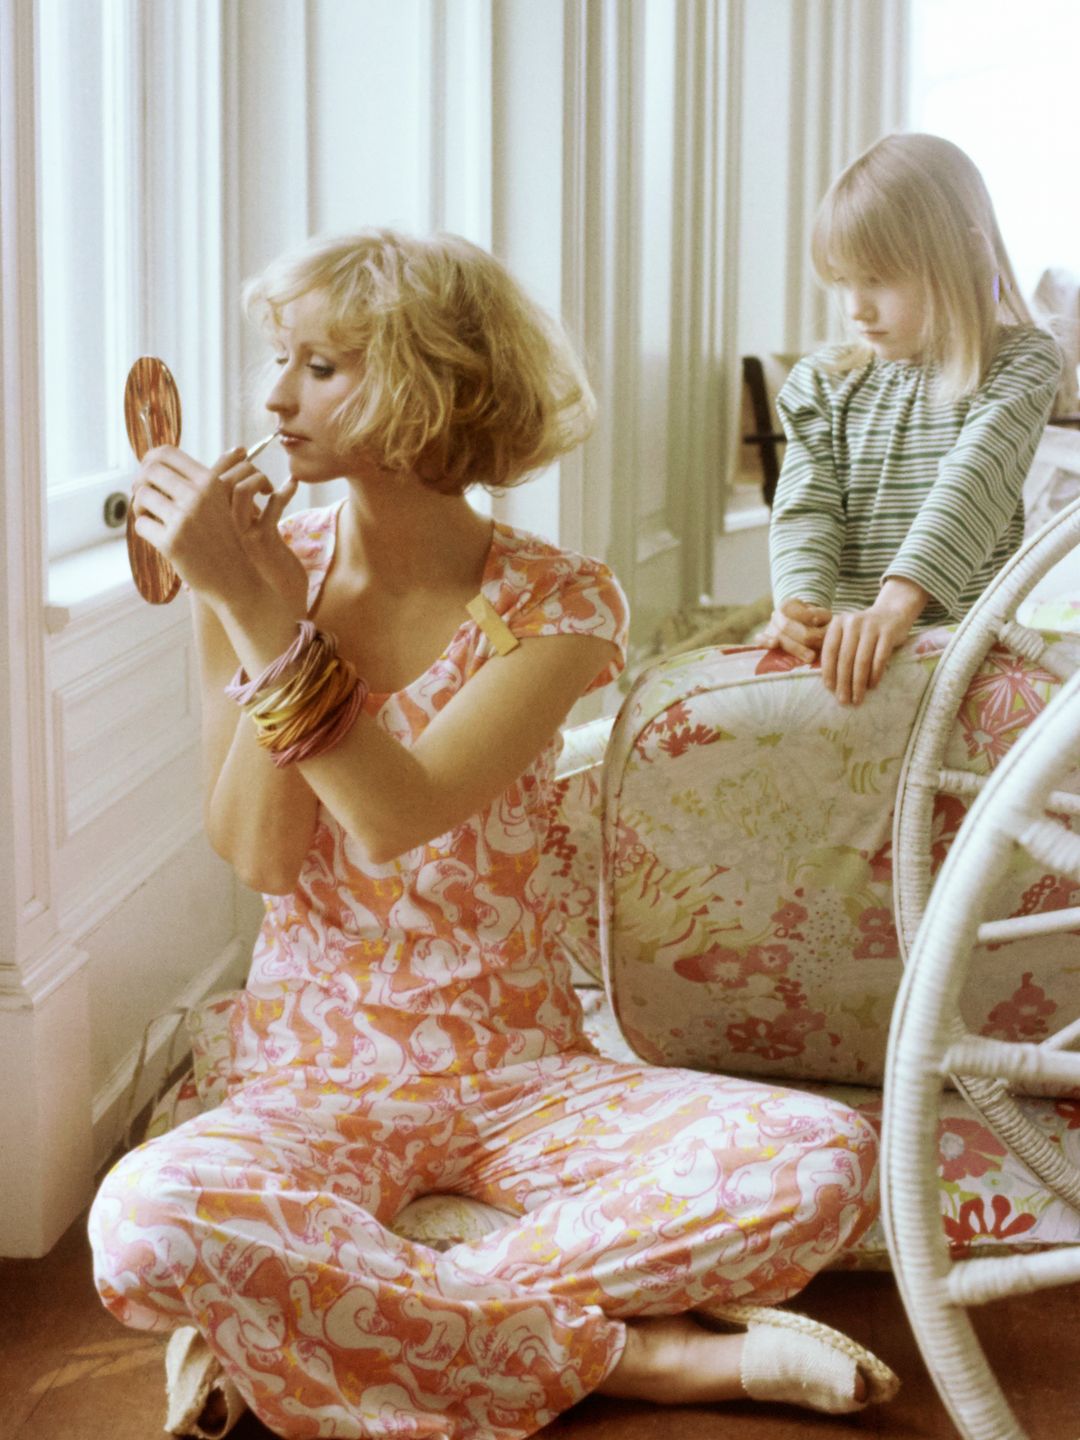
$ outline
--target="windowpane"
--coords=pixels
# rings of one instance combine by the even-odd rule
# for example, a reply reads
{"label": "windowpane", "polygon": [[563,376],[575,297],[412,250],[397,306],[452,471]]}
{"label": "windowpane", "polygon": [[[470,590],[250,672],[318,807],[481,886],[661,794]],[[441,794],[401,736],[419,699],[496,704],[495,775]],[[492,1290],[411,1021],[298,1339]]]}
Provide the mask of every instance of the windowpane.
{"label": "windowpane", "polygon": [[1026,0],[1020,18],[1015,0],[912,0],[911,128],[941,134],[969,152],[985,177],[1022,290],[1029,297],[1044,268],[1056,266],[1080,272],[1080,169],[1080,128],[1075,124],[1076,58],[1080,44],[1080,9],[1075,0]]}
{"label": "windowpane", "polygon": [[131,466],[122,421],[122,379],[131,351],[133,285],[128,269],[127,235],[136,202],[130,174],[128,56],[131,24],[127,0],[38,0],[38,93],[40,132],[40,193],[43,451],[50,502],[50,546],[56,552],[108,535],[100,518],[101,500]]}

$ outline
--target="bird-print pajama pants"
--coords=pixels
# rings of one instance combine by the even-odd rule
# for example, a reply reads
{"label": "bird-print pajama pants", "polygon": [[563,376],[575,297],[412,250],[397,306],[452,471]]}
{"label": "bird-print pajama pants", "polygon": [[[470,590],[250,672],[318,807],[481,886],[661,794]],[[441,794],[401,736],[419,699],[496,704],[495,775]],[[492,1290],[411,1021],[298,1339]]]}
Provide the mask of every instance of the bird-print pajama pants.
{"label": "bird-print pajama pants", "polygon": [[[127,1154],[106,1178],[90,1219],[97,1284],[107,1306],[127,1325],[156,1331],[197,1324],[258,1418],[284,1437],[428,1437],[432,1440],[507,1440],[532,1434],[600,1384],[619,1361],[628,1318],[698,1311],[742,1299],[769,1304],[787,1299],[861,1234],[875,1214],[877,1139],[865,1121],[842,1105],[763,1082],[631,1065],[576,1051],[478,1074],[375,1077],[359,1089],[336,1088],[324,1073],[298,1068],[252,1079],[216,1108]],[[513,1213],[505,1228],[442,1253],[399,1237],[389,1228],[402,1207],[421,1194],[463,1193]]]}

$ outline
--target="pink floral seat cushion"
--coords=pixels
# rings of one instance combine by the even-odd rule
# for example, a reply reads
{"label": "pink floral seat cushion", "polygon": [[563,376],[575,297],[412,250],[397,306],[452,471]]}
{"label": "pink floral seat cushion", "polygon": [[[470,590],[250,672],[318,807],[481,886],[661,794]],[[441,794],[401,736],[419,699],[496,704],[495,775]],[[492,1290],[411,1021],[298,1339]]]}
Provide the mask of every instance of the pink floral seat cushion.
{"label": "pink floral seat cushion", "polygon": [[[635,1052],[654,1063],[843,1084],[881,1084],[891,1011],[902,968],[893,916],[891,828],[899,771],[919,701],[950,633],[939,628],[916,637],[895,656],[879,688],[858,708],[840,708],[815,671],[778,653],[749,648],[693,652],[659,664],[638,681],[616,723],[605,761],[602,893],[606,977],[618,1024]],[[1076,932],[980,948],[963,1005],[974,1032],[1009,1040],[1039,1040],[1075,1012],[1080,943]],[[1061,683],[1050,672],[995,647],[971,683],[947,749],[945,765],[979,774],[988,773]],[[1080,903],[1080,884],[1050,874],[1027,858],[1013,865],[994,918]],[[967,800],[938,796],[932,839],[932,869],[936,872],[966,812]]]}
{"label": "pink floral seat cushion", "polygon": [[576,983],[602,980],[599,940],[599,881],[601,846],[601,775],[604,756],[612,725],[611,718],[601,718],[565,730],[554,788],[554,811],[541,857],[537,882],[554,896],[560,926],[556,937],[568,960]]}

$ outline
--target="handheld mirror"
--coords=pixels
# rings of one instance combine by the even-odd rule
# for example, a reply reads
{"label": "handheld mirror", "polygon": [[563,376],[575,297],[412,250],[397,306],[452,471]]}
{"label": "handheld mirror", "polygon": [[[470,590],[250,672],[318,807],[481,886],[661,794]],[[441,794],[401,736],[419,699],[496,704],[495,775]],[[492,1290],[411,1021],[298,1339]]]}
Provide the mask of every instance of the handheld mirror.
{"label": "handheld mirror", "polygon": [[[141,460],[146,451],[158,445],[178,445],[181,432],[181,406],[176,384],[166,365],[156,357],[144,356],[135,361],[129,372],[124,390],[124,415],[128,438],[137,459]],[[134,510],[129,506],[126,533],[130,569],[140,595],[151,604],[169,603],[180,589],[180,578],[168,560],[134,530]]]}

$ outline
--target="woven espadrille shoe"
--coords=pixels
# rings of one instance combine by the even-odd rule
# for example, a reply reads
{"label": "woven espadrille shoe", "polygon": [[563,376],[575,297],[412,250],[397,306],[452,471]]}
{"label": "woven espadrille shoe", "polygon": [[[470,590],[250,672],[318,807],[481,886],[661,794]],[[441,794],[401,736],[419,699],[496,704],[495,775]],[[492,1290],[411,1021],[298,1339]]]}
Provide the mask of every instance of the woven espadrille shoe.
{"label": "woven espadrille shoe", "polygon": [[164,1428],[170,1434],[202,1440],[217,1440],[231,1431],[246,1409],[245,1403],[233,1383],[224,1375],[220,1362],[210,1349],[201,1333],[193,1327],[183,1326],[174,1331],[169,1339],[165,1354],[167,1413]]}
{"label": "woven espadrille shoe", "polygon": [[[892,1399],[899,1389],[899,1379],[891,1369],[869,1351],[835,1329],[797,1313],[777,1308],[735,1303],[710,1313],[708,1318],[747,1328],[739,1373],[745,1393],[754,1400],[794,1404],[832,1414],[848,1413]],[[861,1375],[865,1385],[865,1398],[856,1399],[857,1378]]]}

